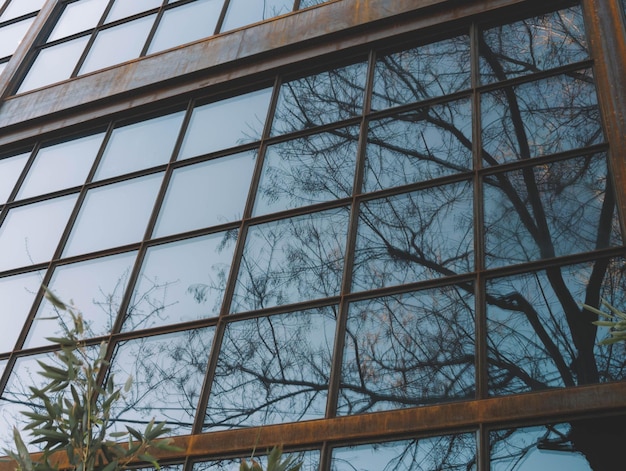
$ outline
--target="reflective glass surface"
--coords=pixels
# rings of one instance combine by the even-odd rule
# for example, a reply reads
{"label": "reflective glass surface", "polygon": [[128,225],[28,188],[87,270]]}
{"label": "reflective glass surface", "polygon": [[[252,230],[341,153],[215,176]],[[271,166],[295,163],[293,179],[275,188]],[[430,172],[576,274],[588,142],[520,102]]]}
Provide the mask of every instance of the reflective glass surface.
{"label": "reflective glass surface", "polygon": [[14,347],[21,331],[32,304],[41,284],[43,273],[38,271],[8,277],[0,278],[0,317],[2,328],[2,334],[0,337],[0,353],[11,351]]}
{"label": "reflective glass surface", "polygon": [[254,425],[262,425],[320,418],[324,416],[334,340],[336,308],[329,307],[320,309],[253,319],[228,324],[224,336],[204,423],[204,430],[231,428]]}
{"label": "reflective glass surface", "polygon": [[49,42],[69,36],[86,30],[95,27],[99,21],[108,3],[108,0],[82,0],[67,4],[48,39]]}
{"label": "reflective glass surface", "polygon": [[173,173],[155,230],[155,236],[163,236],[226,223],[241,219],[256,159],[256,152],[245,152],[176,169]]}
{"label": "reflective glass surface", "polygon": [[0,160],[0,204],[4,204],[9,197],[30,155],[30,152],[29,152],[6,158]]}
{"label": "reflective glass surface", "polygon": [[116,0],[106,18],[106,22],[112,22],[121,19],[161,6],[163,0],[135,0],[131,1],[123,0]]}
{"label": "reflective glass surface", "polygon": [[84,184],[105,134],[97,134],[42,148],[38,151],[33,164],[30,168],[17,196],[18,200]]}
{"label": "reflective glass surface", "polygon": [[65,256],[76,255],[119,246],[140,241],[143,238],[163,175],[159,173],[89,190],[87,194],[71,233],[64,252]]}
{"label": "reflective glass surface", "polygon": [[[236,459],[228,459],[209,461],[204,461],[193,463],[192,471],[232,471],[240,469],[241,461],[246,460],[250,465],[251,461],[251,455],[240,457]],[[311,450],[303,452],[283,452],[284,459],[293,459],[292,463],[301,463],[302,465],[298,471],[319,471],[320,459],[320,454],[319,450]],[[264,454],[264,450],[256,450],[253,459],[262,465],[263,469],[267,469],[268,463],[267,455]]]}
{"label": "reflective glass surface", "polygon": [[0,22],[7,21],[38,10],[43,6],[46,0],[8,0],[8,6],[0,17]]}
{"label": "reflective glass surface", "polygon": [[262,134],[264,125],[271,96],[271,89],[265,89],[194,108],[178,160],[184,159],[259,140]]}
{"label": "reflective glass surface", "polygon": [[248,0],[230,0],[228,8],[221,30],[226,31],[250,24],[290,12],[293,7],[293,0],[272,0],[260,2],[251,2]]}
{"label": "reflective glass surface", "polygon": [[103,179],[167,163],[171,157],[176,139],[179,133],[184,114],[183,111],[116,128],[109,139],[104,153],[95,176],[97,180]]}
{"label": "reflective glass surface", "polygon": [[29,18],[19,22],[0,27],[0,58],[6,57],[13,54],[34,20],[34,18]]}
{"label": "reflective glass surface", "polygon": [[354,177],[359,131],[358,127],[348,127],[268,146],[266,150],[261,178],[254,207],[254,214],[259,215],[351,196]]}

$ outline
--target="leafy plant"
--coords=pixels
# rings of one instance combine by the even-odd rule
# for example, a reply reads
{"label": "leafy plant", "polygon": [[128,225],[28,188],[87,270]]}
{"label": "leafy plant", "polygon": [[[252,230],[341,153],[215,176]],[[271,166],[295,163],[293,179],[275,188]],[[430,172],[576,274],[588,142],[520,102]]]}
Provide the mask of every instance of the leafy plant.
{"label": "leafy plant", "polygon": [[607,320],[602,320],[594,321],[593,324],[603,327],[610,327],[609,334],[611,336],[599,342],[599,345],[609,345],[621,341],[626,341],[626,314],[613,306],[602,298],[601,305],[607,308],[610,312],[610,314],[604,312],[599,309],[589,305],[583,304],[583,307],[587,310],[596,314],[600,317]]}
{"label": "leafy plant", "polygon": [[[299,471],[303,463],[295,463],[294,457],[292,456],[282,459],[282,449],[279,447],[274,447],[267,457],[267,467],[266,471]],[[264,471],[262,465],[252,457],[249,464],[246,460],[242,460],[240,467],[240,471]]]}
{"label": "leafy plant", "polygon": [[62,347],[56,355],[59,364],[55,365],[39,361],[40,374],[47,381],[42,388],[30,387],[31,399],[42,405],[34,410],[21,412],[30,420],[23,430],[29,430],[33,437],[31,444],[42,445],[40,460],[33,460],[18,429],[14,428],[15,450],[4,451],[17,462],[19,471],[55,471],[61,468],[79,471],[116,471],[126,468],[131,462],[146,461],[159,468],[156,458],[151,453],[152,449],[175,450],[167,439],[158,439],[168,432],[165,423],[155,424],[153,419],[142,432],[128,426],[124,432],[111,431],[113,423],[111,414],[113,407],[131,387],[132,377],[127,381],[123,388],[116,387],[112,373],[103,385],[100,380],[109,366],[106,358],[107,344],[102,342],[94,360],[88,355],[95,350],[89,347],[84,342],[85,328],[82,316],[74,307],[66,305],[46,289],[45,296],[59,311],[67,311],[72,322],[69,327],[65,326],[65,336],[47,339]]}

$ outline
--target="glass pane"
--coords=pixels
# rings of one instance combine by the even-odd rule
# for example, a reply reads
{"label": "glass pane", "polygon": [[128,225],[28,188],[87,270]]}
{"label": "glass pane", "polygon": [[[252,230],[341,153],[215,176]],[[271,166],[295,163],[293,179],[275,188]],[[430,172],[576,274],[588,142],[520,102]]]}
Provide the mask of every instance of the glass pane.
{"label": "glass pane", "polygon": [[147,120],[117,128],[112,132],[95,177],[98,180],[107,178],[167,163],[171,157],[184,115],[184,111]]}
{"label": "glass pane", "polygon": [[339,208],[254,226],[249,229],[231,307],[231,312],[253,310],[331,296],[339,294],[342,276],[349,212],[348,208]]}
{"label": "glass pane", "polygon": [[25,78],[18,89],[18,93],[21,93],[51,84],[57,82],[69,79],[88,41],[89,37],[81,37],[76,39],[66,42],[41,50],[38,55]]}
{"label": "glass pane", "polygon": [[487,177],[484,194],[486,265],[492,267],[589,251],[600,248],[621,244],[614,199],[607,175],[607,157],[603,154],[596,154],[494,175]]}
{"label": "glass pane", "polygon": [[261,138],[271,96],[271,89],[265,89],[197,107],[194,109],[178,159],[180,160],[255,141]]}
{"label": "glass pane", "polygon": [[68,4],[65,8],[55,27],[49,37],[47,42],[53,41],[96,27],[109,0],[82,0]]}
{"label": "glass pane", "polygon": [[377,110],[402,105],[432,97],[453,93],[470,87],[470,50],[469,39],[466,35],[439,42],[422,46],[381,57],[376,63],[371,108]]}
{"label": "glass pane", "polygon": [[256,158],[256,152],[246,152],[216,159],[177,169],[173,173],[154,234],[158,237],[212,226],[238,220],[242,218]]}
{"label": "glass pane", "polygon": [[0,278],[0,320],[2,327],[2,334],[0,337],[0,352],[7,352],[12,350],[22,329],[35,297],[40,287],[43,276],[43,271],[34,272],[2,278]]}
{"label": "glass pane", "polygon": [[219,315],[237,236],[237,231],[229,231],[152,247],[148,249],[127,314],[123,330],[128,331],[190,321]]}
{"label": "glass pane", "polygon": [[115,422],[116,429],[125,431],[125,425],[136,427],[137,423],[144,424],[154,417],[157,423],[166,421],[171,435],[179,435],[190,434],[199,397],[205,376],[214,333],[214,327],[192,330],[126,341],[119,344],[111,364],[111,370],[118,384],[124,384],[128,377],[132,376],[132,387],[124,396],[122,401],[114,406]]}
{"label": "glass pane", "polygon": [[254,214],[259,215],[351,196],[353,184],[359,133],[359,128],[355,127],[342,128],[273,145],[268,147],[265,155],[262,174],[255,203]]}
{"label": "glass pane", "polygon": [[[120,306],[136,256],[136,252],[130,252],[62,266],[56,268],[48,287],[61,301],[73,305],[82,313],[85,325],[85,337],[91,337],[109,334],[117,317]],[[44,298],[37,312],[37,316],[29,333],[25,348],[31,348],[49,344],[46,337],[62,337],[63,331],[61,324],[71,325],[71,319],[66,311],[60,311]]]}
{"label": "glass pane", "polygon": [[19,199],[35,196],[84,184],[103,139],[104,134],[98,134],[46,147],[39,150],[22,186],[18,194]]}
{"label": "glass pane", "polygon": [[309,128],[317,125],[326,124],[356,116],[362,112],[363,97],[367,72],[367,63],[358,63],[289,82],[284,83],[281,88],[272,128],[272,135],[296,131]]}
{"label": "glass pane", "polygon": [[203,430],[227,429],[324,418],[335,331],[336,306],[318,309],[253,319],[227,324],[223,339],[205,419]]}
{"label": "glass pane", "polygon": [[135,0],[131,1],[123,0],[116,0],[106,18],[106,23],[112,22],[124,18],[161,6],[163,0]]}
{"label": "glass pane", "polygon": [[300,6],[299,8],[301,9],[320,4],[325,3],[330,0],[301,0],[300,2]]}
{"label": "glass pane", "polygon": [[566,75],[556,76],[482,95],[483,157],[489,165],[545,155],[593,145],[604,141],[593,78],[587,70]]}
{"label": "glass pane", "polygon": [[15,51],[34,20],[34,17],[2,27],[0,27],[0,58],[11,56]]}
{"label": "glass pane", "polygon": [[480,62],[481,82],[488,83],[533,73],[588,59],[588,53],[581,8],[574,7],[486,30],[480,38]]}
{"label": "glass pane", "polygon": [[153,15],[145,17],[107,29],[98,32],[95,40],[78,74],[84,74],[124,62],[139,57],[154,21],[157,15]]}
{"label": "glass pane", "polygon": [[66,256],[76,255],[119,246],[140,241],[144,235],[161,182],[163,174],[159,173],[139,178],[89,190],[76,221],[64,252]]}
{"label": "glass pane", "polygon": [[169,9],[163,14],[149,48],[148,53],[154,53],[208,37],[214,34],[215,29],[223,4],[223,0],[197,0],[197,1]]}
{"label": "glass pane", "polygon": [[361,207],[353,273],[353,291],[367,290],[442,277],[472,271],[474,263],[472,188],[467,181],[366,202]]}
{"label": "glass pane", "polygon": [[0,271],[49,261],[53,255],[77,198],[76,194],[15,208],[10,210],[0,229]]}
{"label": "glass pane", "polygon": [[[193,463],[192,471],[233,471],[240,470],[241,461],[245,460],[250,464],[252,456],[248,455],[232,459],[227,459],[212,461],[205,461]],[[293,453],[283,453],[283,458],[293,457],[293,463],[301,463],[302,465],[298,471],[319,471],[320,459],[320,450],[310,450],[305,452]],[[267,469],[267,456],[260,453],[265,450],[257,449],[254,454],[254,460],[261,464],[262,469]]]}
{"label": "glass pane", "polygon": [[472,128],[471,105],[469,100],[463,100],[425,108],[370,122],[368,131],[364,180],[364,191],[369,192],[428,180],[472,169]]}
{"label": "glass pane", "polygon": [[8,6],[0,18],[0,22],[2,22],[10,20],[26,14],[32,13],[39,10],[44,4],[46,0],[7,0],[10,2]]}
{"label": "glass pane", "polygon": [[338,413],[344,415],[425,405],[446,401],[473,398],[476,383],[474,362],[475,334],[473,283],[445,287],[373,299],[350,304],[343,361],[341,387],[339,392]]}
{"label": "glass pane", "polygon": [[262,2],[251,2],[248,0],[230,0],[228,8],[221,31],[226,31],[234,29],[264,20],[292,11],[295,0],[266,0]]}
{"label": "glass pane", "polygon": [[596,344],[609,335],[607,328],[597,328],[592,322],[599,317],[583,309],[580,303],[598,306],[600,297],[619,307],[625,305],[626,287],[624,259],[609,260],[599,259],[583,264],[556,268],[488,281],[486,288],[489,371],[489,392],[493,395],[511,394],[556,387],[567,387],[624,379],[626,353],[623,344],[605,345]]}
{"label": "glass pane", "polygon": [[477,467],[477,446],[475,434],[467,433],[455,435],[448,435],[409,440],[344,447],[332,449],[331,471],[429,471],[433,470],[460,471],[475,471]]}
{"label": "glass pane", "polygon": [[4,204],[8,199],[30,155],[30,151],[22,154],[6,158],[0,160],[0,204]]}

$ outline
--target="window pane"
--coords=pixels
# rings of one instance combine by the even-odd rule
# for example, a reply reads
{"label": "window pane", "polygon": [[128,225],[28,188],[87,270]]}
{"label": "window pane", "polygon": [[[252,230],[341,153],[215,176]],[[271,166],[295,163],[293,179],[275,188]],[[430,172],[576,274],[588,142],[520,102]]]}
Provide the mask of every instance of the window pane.
{"label": "window pane", "polygon": [[520,160],[593,145],[604,141],[594,84],[589,71],[581,71],[573,74],[556,76],[482,95],[483,157],[489,165],[515,160]]}
{"label": "window pane", "polygon": [[227,12],[222,27],[222,31],[227,31],[254,23],[287,13],[293,10],[294,0],[268,0],[261,2],[251,2],[248,0],[230,0]]}
{"label": "window pane", "polygon": [[326,2],[330,0],[301,0],[300,3],[300,9],[306,8],[312,6],[321,4]]}
{"label": "window pane", "polygon": [[[62,266],[56,268],[48,287],[59,299],[66,303],[71,303],[82,313],[85,326],[85,337],[91,337],[109,334],[115,321],[136,256],[136,252],[130,252]],[[28,336],[25,347],[30,348],[48,344],[47,337],[62,337],[64,332],[60,324],[71,325],[72,321],[67,312],[58,310],[45,298],[37,311],[37,316]]]}
{"label": "window pane", "polygon": [[202,106],[196,107],[193,112],[181,150],[179,160],[200,155],[259,140],[262,134],[271,95],[271,89],[264,89]]}
{"label": "window pane", "polygon": [[44,4],[46,0],[9,0],[10,2],[8,6],[0,18],[0,22],[2,22],[10,20],[29,13],[32,13],[39,10]]}
{"label": "window pane", "polygon": [[170,9],[163,14],[149,48],[148,53],[150,54],[208,37],[214,34],[215,29],[223,4],[223,0],[197,0],[197,1]]}
{"label": "window pane", "polygon": [[472,190],[467,181],[366,202],[361,207],[355,254],[353,277],[353,291],[367,290],[442,277],[472,271],[474,263]]}
{"label": "window pane", "polygon": [[163,175],[160,173],[89,190],[86,196],[64,252],[66,256],[71,256],[138,242],[143,238],[146,228]]}
{"label": "window pane", "polygon": [[35,196],[84,184],[103,139],[104,134],[98,134],[46,147],[39,150],[23,184],[18,194],[19,199]]}
{"label": "window pane", "polygon": [[33,22],[35,18],[30,18],[16,23],[0,27],[0,58],[11,56],[15,51]]}
{"label": "window pane", "polygon": [[256,158],[256,152],[246,152],[216,159],[177,169],[173,173],[155,231],[156,236],[163,236],[222,224],[241,219],[245,205]]}
{"label": "window pane", "polygon": [[239,428],[243,426],[265,425],[323,418],[325,411],[335,331],[336,306],[318,309],[272,316],[231,323],[226,327],[204,423],[203,431],[210,430]]}
{"label": "window pane", "polygon": [[9,197],[30,155],[30,151],[22,154],[6,158],[0,160],[0,204],[4,204]]}
{"label": "window pane", "polygon": [[588,59],[587,44],[581,10],[578,6],[527,19],[511,24],[497,27],[483,32],[480,42],[480,70],[482,83],[488,83],[533,73]]}
{"label": "window pane", "polygon": [[143,48],[153,23],[157,15],[151,15],[114,27],[103,30],[98,32],[95,40],[78,74],[84,74],[110,66],[118,64],[139,57]]}
{"label": "window pane", "polygon": [[425,405],[446,401],[473,398],[476,384],[474,363],[475,331],[473,283],[420,291],[357,302],[350,305],[343,360],[341,388],[339,393],[338,414],[345,415]]}
{"label": "window pane", "polygon": [[471,107],[469,99],[428,107],[382,119],[370,121],[368,131],[364,180],[364,191],[369,192],[428,180],[472,169],[472,128]]}
{"label": "window pane", "polygon": [[170,159],[177,138],[180,131],[180,127],[184,116],[184,112],[176,113],[147,120],[117,128],[112,132],[95,177],[98,180],[107,178],[167,163]]}
{"label": "window pane", "polygon": [[470,87],[470,50],[469,39],[466,35],[455,38],[422,46],[381,57],[376,63],[375,71],[374,86],[371,105],[373,110],[378,110],[422,100],[431,97],[453,93]]}
{"label": "window pane", "polygon": [[219,315],[237,236],[237,231],[228,231],[148,248],[134,292],[123,329],[128,331],[196,320]]}
{"label": "window pane", "polygon": [[44,272],[39,271],[25,274],[2,278],[0,278],[0,321],[2,325],[2,334],[0,337],[0,352],[7,352],[12,350],[23,327],[24,323],[33,303],[35,297],[40,287]]}
{"label": "window pane", "polygon": [[114,405],[115,429],[126,431],[125,426],[136,427],[136,423],[154,418],[157,423],[167,421],[168,435],[179,435],[190,434],[199,397],[205,376],[214,333],[214,327],[192,330],[126,341],[119,344],[111,364],[111,370],[119,384],[124,384],[128,377],[132,376],[132,387],[123,397],[121,402]]}
{"label": "window pane", "polygon": [[602,297],[615,306],[624,306],[626,289],[625,264],[622,258],[613,260],[599,259],[589,263],[548,269],[489,281],[486,286],[489,371],[489,391],[491,395],[512,394],[557,387],[569,387],[624,379],[626,354],[623,344],[605,345],[596,344],[609,335],[607,328],[597,328],[592,322],[599,317],[583,309],[580,302],[597,306]]}
{"label": "window pane", "polygon": [[272,128],[272,135],[296,131],[309,128],[313,126],[330,123],[355,116],[361,114],[367,69],[367,63],[358,63],[289,82],[284,83],[281,88]]}
{"label": "window pane", "polygon": [[409,440],[353,446],[333,449],[331,471],[406,471],[455,470],[474,471],[478,468],[476,454],[477,446],[475,433],[466,433],[455,435],[448,435]]}
{"label": "window pane", "polygon": [[106,6],[109,0],[81,0],[68,4],[65,8],[55,27],[49,37],[48,42],[63,38],[79,32],[87,30],[96,26],[99,21]]}
{"label": "window pane", "polygon": [[231,312],[253,310],[331,296],[339,294],[341,283],[349,212],[348,208],[339,208],[254,226],[249,229],[233,298]]}
{"label": "window pane", "polygon": [[52,257],[76,201],[76,194],[16,208],[10,210],[0,229],[0,271],[49,261]]}
{"label": "window pane", "polygon": [[[240,469],[241,461],[246,460],[249,464],[251,461],[251,456],[247,455],[232,459],[227,459],[211,461],[205,461],[193,463],[192,471],[232,471]],[[283,459],[288,459],[290,456],[293,460],[292,463],[300,463],[303,465],[297,471],[319,471],[320,461],[320,450],[309,450],[302,452],[297,452],[283,453]],[[254,454],[254,460],[261,464],[262,469],[267,469],[267,455],[262,454],[266,450],[257,449]]]}
{"label": "window pane", "polygon": [[163,3],[162,0],[135,0],[131,1],[123,0],[116,0],[106,19],[106,23],[112,22],[124,18],[158,7]]}
{"label": "window pane", "polygon": [[262,174],[254,209],[254,215],[264,214],[351,196],[355,169],[359,130],[357,126],[337,129],[331,131],[273,145],[268,147],[265,155]]}
{"label": "window pane", "polygon": [[19,88],[17,93],[21,93],[51,84],[57,82],[69,79],[88,41],[89,37],[81,37],[76,39],[66,42],[41,50]]}
{"label": "window pane", "polygon": [[621,240],[612,191],[612,187],[608,187],[606,154],[596,154],[494,175],[487,178],[484,193],[486,266],[493,267],[584,252],[621,244]]}

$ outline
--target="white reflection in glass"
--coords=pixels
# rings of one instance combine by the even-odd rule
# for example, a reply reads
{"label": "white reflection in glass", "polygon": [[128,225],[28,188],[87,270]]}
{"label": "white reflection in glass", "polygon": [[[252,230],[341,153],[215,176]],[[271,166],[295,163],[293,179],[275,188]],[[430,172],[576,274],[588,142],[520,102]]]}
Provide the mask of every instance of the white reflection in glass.
{"label": "white reflection in glass", "polygon": [[148,249],[128,310],[123,330],[127,331],[201,319],[218,315],[220,309],[232,259],[237,234],[235,230],[152,247]]}
{"label": "white reflection in glass", "polygon": [[140,241],[144,235],[146,228],[163,175],[159,173],[89,190],[84,201],[64,252],[66,256],[81,254],[114,247]]}
{"label": "white reflection in glass", "polygon": [[48,42],[63,38],[82,31],[95,27],[100,19],[104,10],[108,3],[108,0],[81,0],[67,5],[52,32],[48,38]]}
{"label": "white reflection in glass", "polygon": [[261,137],[271,96],[271,89],[265,89],[197,107],[194,109],[178,159],[180,160],[255,141]]}
{"label": "white reflection in glass", "polygon": [[199,0],[166,11],[160,21],[155,34],[148,51],[149,54],[171,48],[210,36],[214,34],[215,28],[222,8],[223,0]]}
{"label": "white reflection in glass", "polygon": [[167,163],[171,156],[177,136],[180,130],[184,112],[176,113],[147,120],[114,129],[109,140],[94,179],[99,180]]}
{"label": "white reflection in glass", "polygon": [[292,11],[294,0],[267,0],[252,2],[248,0],[230,0],[227,12],[222,27],[222,31],[227,31],[264,20]]}
{"label": "white reflection in glass", "polygon": [[84,184],[103,139],[104,134],[98,134],[46,147],[39,150],[22,186],[18,194],[17,199],[27,198]]}
{"label": "white reflection in glass", "polygon": [[7,0],[7,2],[10,2],[8,6],[0,17],[0,22],[8,21],[8,20],[16,18],[29,13],[33,13],[41,8],[44,4],[46,0]]}
{"label": "white reflection in glass", "polygon": [[34,20],[34,18],[30,18],[0,28],[0,58],[12,55],[15,51]]}
{"label": "white reflection in glass", "polygon": [[256,152],[245,152],[177,169],[173,173],[155,230],[155,236],[163,236],[225,223],[241,219],[249,188],[255,162]]}
{"label": "white reflection in glass", "polygon": [[156,15],[147,16],[127,23],[103,30],[98,32],[95,40],[78,74],[84,74],[133,59],[139,57],[151,28]]}
{"label": "white reflection in glass", "polygon": [[89,36],[84,36],[79,38],[50,47],[41,50],[19,88],[17,93],[22,93],[31,90],[53,83],[69,79],[88,41]]}
{"label": "white reflection in glass", "polygon": [[106,23],[111,22],[158,7],[163,3],[162,0],[134,0],[130,1],[126,0],[116,0],[113,6],[109,12],[106,19]]}
{"label": "white reflection in glass", "polygon": [[[97,336],[109,334],[117,316],[120,305],[137,252],[130,252],[57,267],[48,285],[49,289],[62,301],[74,305],[83,315],[86,336]],[[61,311],[54,307],[47,299],[43,299],[25,344],[26,349],[48,344],[46,337],[62,337],[65,327],[72,328],[72,321],[66,311]]]}
{"label": "white reflection in glass", "polygon": [[9,197],[23,169],[30,154],[30,152],[21,154],[0,160],[0,205],[5,203]]}
{"label": "white reflection in glass", "polygon": [[52,257],[76,200],[76,194],[49,200],[16,208],[10,210],[0,229],[0,271],[49,261]]}
{"label": "white reflection in glass", "polygon": [[28,273],[2,278],[0,278],[0,323],[2,326],[2,335],[0,335],[0,352],[6,352],[12,350],[22,329],[35,297],[40,287],[43,275],[42,271]]}

